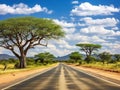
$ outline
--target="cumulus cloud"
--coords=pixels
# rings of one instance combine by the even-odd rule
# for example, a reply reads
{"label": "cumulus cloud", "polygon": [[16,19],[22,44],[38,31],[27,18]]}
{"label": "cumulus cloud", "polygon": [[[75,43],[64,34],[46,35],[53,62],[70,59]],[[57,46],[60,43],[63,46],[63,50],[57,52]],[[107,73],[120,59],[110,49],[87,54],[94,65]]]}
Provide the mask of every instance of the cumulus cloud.
{"label": "cumulus cloud", "polygon": [[108,42],[110,43],[102,43],[103,47],[104,46],[102,50],[103,51],[107,51],[113,54],[114,54],[118,53],[119,55],[120,51],[119,48],[120,50],[120,42],[116,42],[114,43]]}
{"label": "cumulus cloud", "polygon": [[65,32],[66,33],[68,34],[73,33],[74,33],[76,29],[75,26],[77,25],[71,22],[68,22],[64,20],[62,20],[54,19],[54,22],[61,26]]}
{"label": "cumulus cloud", "polygon": [[20,4],[15,4],[12,6],[11,6],[4,4],[0,4],[0,13],[1,15],[10,14],[27,14],[25,15],[39,12],[45,12],[49,14],[53,13],[51,12],[53,11],[49,11],[46,7],[41,7],[40,5],[36,4],[35,6],[31,7],[30,7],[27,5],[23,3],[18,3]]}
{"label": "cumulus cloud", "polygon": [[75,24],[74,23],[70,23],[64,20],[61,20],[61,21],[57,19],[54,19],[54,22],[62,26],[63,27],[75,27]]}
{"label": "cumulus cloud", "polygon": [[63,28],[63,29],[67,34],[74,33],[76,29],[77,28]]}
{"label": "cumulus cloud", "polygon": [[112,5],[108,6],[106,5],[100,5],[96,6],[98,5],[93,5],[88,2],[83,2],[85,3],[81,3],[78,7],[77,5],[73,10],[72,8],[71,15],[80,16],[86,16],[99,15],[112,15],[112,13],[117,12],[119,12],[120,10],[120,9],[116,8]]}
{"label": "cumulus cloud", "polygon": [[79,4],[79,1],[72,1],[72,4]]}
{"label": "cumulus cloud", "polygon": [[117,23],[118,25],[119,21],[120,20],[113,18],[108,18],[98,19],[94,19],[90,17],[87,17],[83,18],[80,20],[86,22],[84,24],[89,26],[93,25],[91,26],[97,26],[110,27],[115,27]]}
{"label": "cumulus cloud", "polygon": [[38,46],[34,49],[29,50],[28,54],[26,55],[29,56],[34,56],[36,54],[43,52],[50,52],[50,53],[55,55],[56,57],[59,56],[63,56],[68,54],[72,52],[74,48],[74,46],[73,48],[70,44],[69,46],[69,43],[63,40],[58,40],[60,41],[50,41],[47,47]]}
{"label": "cumulus cloud", "polygon": [[[82,43],[80,42],[86,42],[95,43],[99,43],[106,42],[105,39],[100,37],[101,36],[95,35],[95,34],[91,36],[87,35],[79,34],[81,33],[75,33],[77,34],[72,35],[74,34],[68,35],[67,35],[66,39],[69,40],[78,42]],[[73,39],[73,37],[74,37],[74,38]],[[72,39],[71,40],[71,38],[72,38]]]}
{"label": "cumulus cloud", "polygon": [[96,34],[100,36],[103,35],[111,36],[115,36],[120,35],[120,31],[109,30],[104,28],[105,27],[99,26],[90,26],[86,28],[82,28],[80,31],[81,33],[90,34]]}

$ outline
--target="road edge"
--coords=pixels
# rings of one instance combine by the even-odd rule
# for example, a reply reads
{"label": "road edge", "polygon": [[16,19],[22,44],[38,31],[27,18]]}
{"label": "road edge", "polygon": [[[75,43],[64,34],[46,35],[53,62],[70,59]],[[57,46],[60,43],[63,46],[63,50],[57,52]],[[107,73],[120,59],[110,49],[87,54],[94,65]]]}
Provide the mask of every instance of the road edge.
{"label": "road edge", "polygon": [[[93,73],[89,73],[89,72],[76,68],[65,64],[63,64],[73,69],[83,73],[96,78],[104,81],[115,85],[120,87],[120,84],[117,83],[106,79],[104,78],[102,78],[98,76]],[[101,74],[100,76],[102,76]],[[104,76],[103,75],[103,77],[104,77]]]}
{"label": "road edge", "polygon": [[1,89],[1,90],[5,90],[11,87],[21,83],[25,81],[33,78],[44,73],[57,67],[59,64],[55,66],[48,69],[35,74],[33,76],[29,76],[29,77],[17,82],[10,85]]}

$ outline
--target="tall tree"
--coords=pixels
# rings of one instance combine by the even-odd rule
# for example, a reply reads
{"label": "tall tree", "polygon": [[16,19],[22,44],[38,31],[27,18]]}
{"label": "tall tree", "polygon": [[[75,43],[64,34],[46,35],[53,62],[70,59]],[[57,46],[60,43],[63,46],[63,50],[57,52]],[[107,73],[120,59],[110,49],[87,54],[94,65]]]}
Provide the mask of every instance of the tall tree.
{"label": "tall tree", "polygon": [[94,50],[95,51],[96,51],[102,47],[101,45],[97,44],[91,44],[87,43],[83,43],[81,44],[76,44],[76,46],[80,47],[80,50],[84,52],[85,52],[86,56],[85,60],[89,63],[91,58],[93,58],[91,56]]}
{"label": "tall tree", "polygon": [[92,51],[95,51],[101,48],[101,45],[97,44],[91,44],[86,43],[82,44],[77,44],[75,45],[80,47],[80,51],[81,50],[85,52],[87,57],[90,56],[92,56],[90,55],[94,52]]}
{"label": "tall tree", "polygon": [[120,54],[116,54],[114,55],[116,62],[119,62],[120,60]]}
{"label": "tall tree", "polygon": [[72,52],[70,55],[70,59],[76,60],[74,61],[77,62],[77,61],[82,59],[82,55],[78,52]]}
{"label": "tall tree", "polygon": [[29,49],[33,48],[37,45],[47,46],[47,40],[52,39],[58,39],[64,36],[64,32],[63,32],[61,27],[51,20],[49,19],[42,18],[28,17],[22,17],[18,18],[13,18],[5,20],[0,21],[0,46],[12,51],[13,54],[18,58],[20,63],[19,68],[25,68],[26,66],[26,56]]}
{"label": "tall tree", "polygon": [[104,65],[105,63],[106,61],[107,63],[108,64],[111,59],[111,55],[112,56],[109,52],[103,52],[99,54],[99,56],[101,60],[103,63]]}

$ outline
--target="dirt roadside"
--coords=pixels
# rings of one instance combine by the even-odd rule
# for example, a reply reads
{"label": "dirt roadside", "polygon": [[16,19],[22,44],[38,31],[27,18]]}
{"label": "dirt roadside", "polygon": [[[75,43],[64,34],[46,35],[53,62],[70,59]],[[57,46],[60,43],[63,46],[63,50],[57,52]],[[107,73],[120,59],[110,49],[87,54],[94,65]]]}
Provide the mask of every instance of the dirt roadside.
{"label": "dirt roadside", "polygon": [[[0,89],[10,85],[13,83],[15,83],[25,79],[34,75],[38,73],[42,72],[51,68],[52,67],[47,67],[49,68],[44,68],[40,69],[32,70],[21,72],[12,73],[0,75]],[[91,74],[101,77],[106,79],[107,78],[108,79],[117,81],[117,83],[120,83],[120,73],[111,72],[97,69],[84,67],[80,66],[72,65],[68,65],[71,66],[77,69],[82,70]]]}
{"label": "dirt roadside", "polygon": [[[46,67],[47,68],[42,68],[33,70],[29,70],[20,72],[16,72],[7,74],[4,74],[0,75],[0,89],[1,89],[8,86],[20,81],[30,77],[34,75],[45,71],[53,67]],[[56,66],[52,66],[54,67]]]}
{"label": "dirt roadside", "polygon": [[73,65],[68,65],[71,66],[75,68],[86,72],[92,75],[94,75],[100,77],[104,79],[106,79],[110,81],[117,82],[115,83],[120,83],[120,73],[107,71],[99,69],[94,68],[90,68],[86,67]]}

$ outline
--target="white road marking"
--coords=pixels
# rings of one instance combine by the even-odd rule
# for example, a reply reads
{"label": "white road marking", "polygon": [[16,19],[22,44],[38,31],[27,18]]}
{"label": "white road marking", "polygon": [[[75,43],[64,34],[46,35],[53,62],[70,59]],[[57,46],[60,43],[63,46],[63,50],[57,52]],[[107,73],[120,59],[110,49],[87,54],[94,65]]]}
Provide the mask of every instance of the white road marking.
{"label": "white road marking", "polygon": [[68,90],[66,84],[64,72],[63,66],[62,65],[61,70],[59,81],[59,90]]}
{"label": "white road marking", "polygon": [[88,75],[96,78],[109,83],[113,84],[117,86],[120,86],[120,84],[118,84],[114,82],[101,78],[94,75],[86,72],[82,70],[74,68],[70,66],[67,67],[70,67],[78,71]]}
{"label": "white road marking", "polygon": [[[74,70],[69,71],[71,70],[69,70],[66,68],[67,71],[70,76],[73,80],[73,83],[77,85],[78,86],[80,90],[90,90],[90,88],[85,84],[79,81],[78,81],[77,77],[75,77],[73,73],[70,71],[72,71]],[[81,86],[82,86],[82,87],[81,88]]]}
{"label": "white road marking", "polygon": [[53,67],[49,69],[42,72],[36,74],[32,76],[18,82],[10,85],[0,90],[5,90],[16,85],[28,80],[42,74],[50,70],[53,70],[51,69],[58,67],[56,66],[54,67]]}

